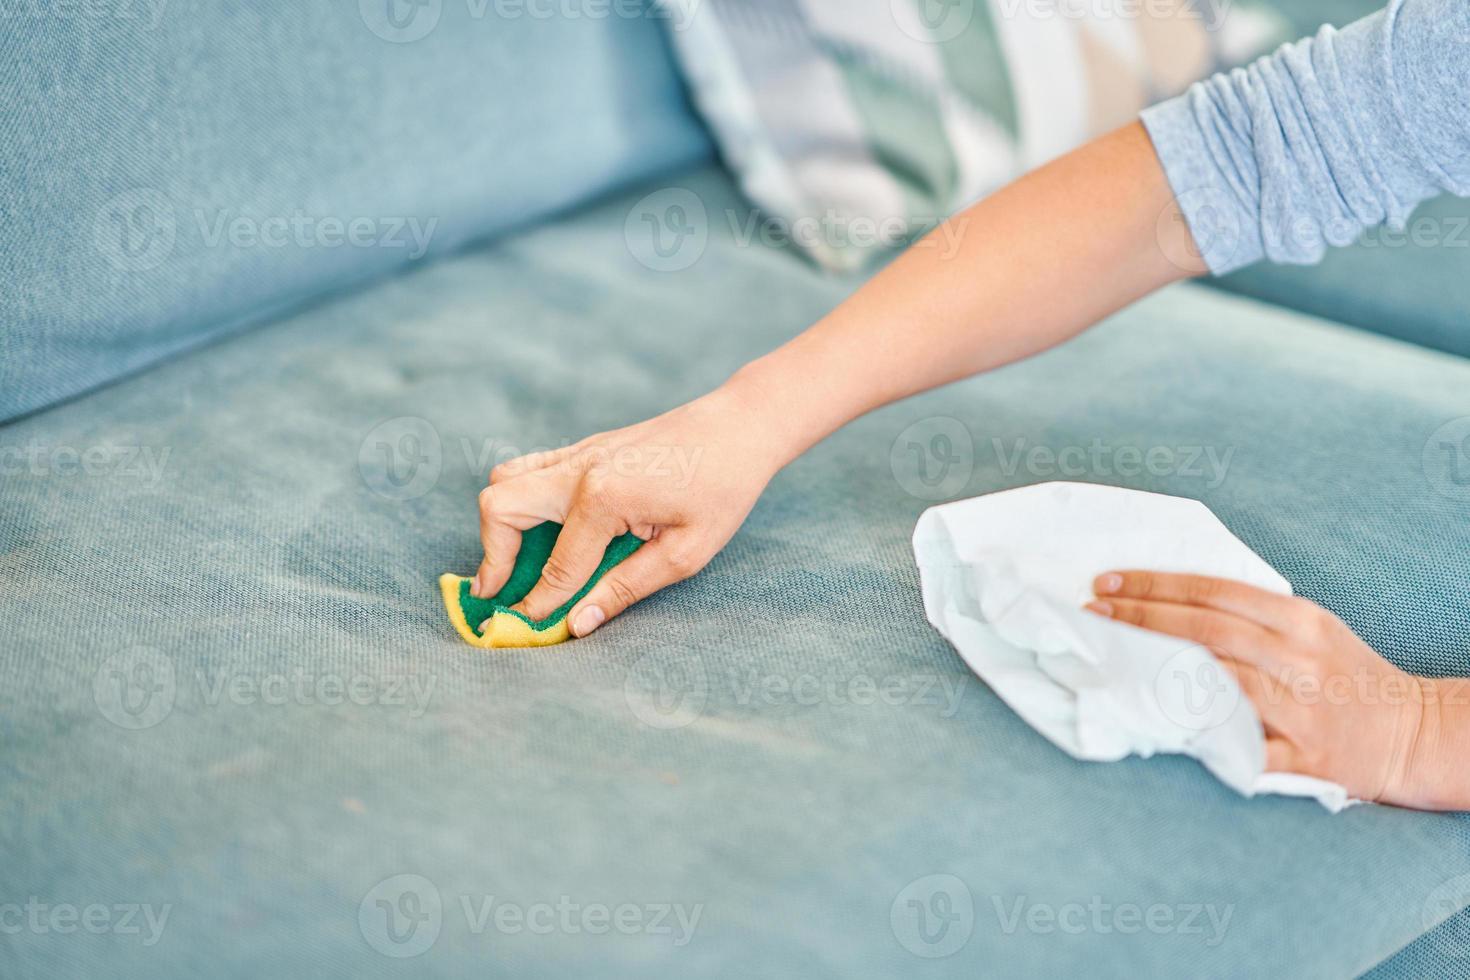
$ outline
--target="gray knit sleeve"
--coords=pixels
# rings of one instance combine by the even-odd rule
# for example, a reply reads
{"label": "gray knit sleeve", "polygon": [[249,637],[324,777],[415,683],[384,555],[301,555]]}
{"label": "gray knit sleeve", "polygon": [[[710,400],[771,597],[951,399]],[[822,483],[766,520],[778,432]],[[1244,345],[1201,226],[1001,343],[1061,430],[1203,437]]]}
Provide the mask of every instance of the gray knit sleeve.
{"label": "gray knit sleeve", "polygon": [[1327,247],[1351,244],[1366,228],[1386,222],[1401,226],[1417,203],[1441,192],[1470,195],[1470,0],[1393,0],[1388,7],[1339,31],[1325,26],[1315,36],[1287,45],[1249,65],[1197,83],[1183,95],[1147,109],[1141,116],[1209,271],[1219,275],[1268,257],[1272,262],[1309,263],[1320,260]]}

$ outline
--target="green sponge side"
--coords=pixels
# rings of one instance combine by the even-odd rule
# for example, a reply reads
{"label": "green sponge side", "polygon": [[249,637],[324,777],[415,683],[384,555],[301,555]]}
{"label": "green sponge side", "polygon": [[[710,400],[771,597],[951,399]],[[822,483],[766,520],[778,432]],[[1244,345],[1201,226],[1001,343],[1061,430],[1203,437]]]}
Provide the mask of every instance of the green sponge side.
{"label": "green sponge side", "polygon": [[629,532],[612,540],[591,579],[573,597],[542,620],[534,621],[509,607],[523,599],[539,580],[544,566],[562,529],[562,525],[555,522],[545,522],[523,532],[520,548],[510,577],[504,586],[494,597],[483,599],[471,594],[471,579],[460,582],[459,603],[467,624],[478,635],[483,635],[479,625],[498,612],[505,612],[520,619],[539,632],[554,626],[563,620],[578,601],[584,597],[606,572],[634,553],[645,542]]}

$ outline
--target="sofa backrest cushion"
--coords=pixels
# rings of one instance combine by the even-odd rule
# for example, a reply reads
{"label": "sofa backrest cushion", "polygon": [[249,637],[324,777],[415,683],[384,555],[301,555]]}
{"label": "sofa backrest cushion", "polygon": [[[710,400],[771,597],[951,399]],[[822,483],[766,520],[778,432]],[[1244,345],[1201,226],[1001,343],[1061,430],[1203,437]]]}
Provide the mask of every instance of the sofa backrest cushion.
{"label": "sofa backrest cushion", "polygon": [[300,301],[547,215],[616,185],[709,155],[708,139],[687,106],[657,18],[640,0],[324,0],[263,4],[218,0],[188,5],[160,0],[115,0],[105,3],[17,3],[0,10],[0,421],[46,406]]}

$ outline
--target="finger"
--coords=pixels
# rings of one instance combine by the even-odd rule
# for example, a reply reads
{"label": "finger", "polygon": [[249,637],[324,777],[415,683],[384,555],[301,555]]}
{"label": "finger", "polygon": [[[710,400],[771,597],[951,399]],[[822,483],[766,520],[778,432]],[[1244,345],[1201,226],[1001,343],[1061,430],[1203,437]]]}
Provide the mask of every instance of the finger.
{"label": "finger", "polygon": [[1261,651],[1268,636],[1264,628],[1251,621],[1212,609],[1172,603],[1110,597],[1087,605],[1087,610],[1140,628],[1185,639],[1214,650],[1218,649],[1243,662],[1258,663],[1263,659]]}
{"label": "finger", "polygon": [[594,574],[613,538],[622,530],[616,521],[603,513],[589,508],[577,507],[568,517],[541,572],[539,580],[523,600],[512,607],[534,621],[543,620],[575,596]]}
{"label": "finger", "polygon": [[699,571],[703,563],[688,557],[692,554],[685,546],[686,532],[679,528],[666,529],[656,539],[645,544],[629,557],[606,573],[572,611],[569,618],[572,632],[579,637],[591,632],[608,620],[660,589],[688,578]]}
{"label": "finger", "polygon": [[490,485],[496,485],[511,479],[554,466],[564,461],[578,449],[580,445],[570,445],[562,448],[529,453],[501,462],[491,470],[488,481]]}
{"label": "finger", "polygon": [[1094,579],[1094,593],[1100,597],[1119,597],[1206,607],[1256,622],[1279,631],[1286,631],[1293,622],[1298,603],[1293,597],[1276,593],[1238,581],[1197,575],[1136,570],[1125,570],[1106,573]]}
{"label": "finger", "polygon": [[485,554],[471,586],[472,593],[481,598],[490,598],[499,592],[511,575],[519,551],[522,531],[548,520],[563,521],[576,485],[575,477],[550,468],[483,489],[479,497],[481,541]]}

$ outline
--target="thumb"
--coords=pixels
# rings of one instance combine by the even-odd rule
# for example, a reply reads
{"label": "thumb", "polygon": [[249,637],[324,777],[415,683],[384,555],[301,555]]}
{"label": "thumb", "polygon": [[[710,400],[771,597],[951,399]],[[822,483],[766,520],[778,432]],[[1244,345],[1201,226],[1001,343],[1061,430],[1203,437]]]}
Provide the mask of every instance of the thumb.
{"label": "thumb", "polygon": [[656,538],[646,543],[630,556],[606,573],[570,613],[568,620],[573,635],[581,638],[638,601],[667,586],[683,580],[698,572],[704,563],[687,560],[683,540],[687,534],[680,529],[667,529]]}

